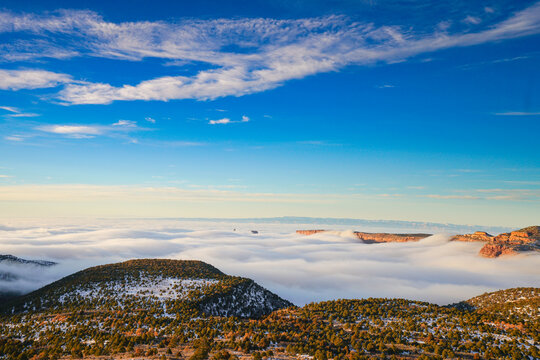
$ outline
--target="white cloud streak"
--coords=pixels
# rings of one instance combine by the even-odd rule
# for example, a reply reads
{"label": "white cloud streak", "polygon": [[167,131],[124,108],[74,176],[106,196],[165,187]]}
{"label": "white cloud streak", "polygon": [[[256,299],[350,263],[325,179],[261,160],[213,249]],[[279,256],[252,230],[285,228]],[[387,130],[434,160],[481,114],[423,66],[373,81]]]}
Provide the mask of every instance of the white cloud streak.
{"label": "white cloud streak", "polygon": [[[65,78],[34,83],[15,80],[0,86],[7,89],[45,87],[67,82],[57,97],[66,104],[106,104],[120,100],[154,100],[193,99],[204,100],[227,96],[240,96],[275,88],[289,80],[302,78],[324,72],[337,71],[348,65],[364,65],[401,61],[417,55],[455,47],[469,46],[540,33],[540,2],[512,15],[508,19],[475,32],[449,33],[447,29],[436,28],[432,33],[417,33],[399,26],[378,26],[368,23],[360,23],[343,16],[287,20],[263,19],[248,19],[184,20],[174,23],[145,21],[124,23],[107,22],[97,14],[89,11],[61,11],[55,15],[17,14],[0,11],[0,33],[22,33],[31,35],[35,39],[10,45],[9,50],[0,51],[0,57],[53,57],[63,59],[73,56],[91,56],[136,61],[152,57],[168,61],[171,69],[180,64],[199,63],[210,65],[210,69],[187,76],[171,75],[120,86],[90,82],[68,83]],[[34,53],[28,51],[31,41],[48,50]],[[56,42],[56,37],[63,39],[63,49]]]}
{"label": "white cloud streak", "polygon": [[4,139],[10,141],[20,142],[24,141],[24,137],[19,135],[8,135],[10,136],[5,136]]}
{"label": "white cloud streak", "polygon": [[134,131],[140,129],[135,121],[125,120],[120,120],[108,126],[102,125],[60,124],[37,126],[35,129],[42,132],[60,135],[64,135],[73,138],[91,138],[100,135],[112,134],[120,132]]}
{"label": "white cloud streak", "polygon": [[4,117],[10,118],[29,117],[36,117],[41,115],[34,113],[27,113],[21,112],[18,108],[7,106],[0,106],[0,110],[1,109],[6,111],[10,113],[4,115]]}
{"label": "white cloud streak", "polygon": [[463,21],[464,22],[468,24],[475,25],[477,25],[481,23],[482,21],[480,18],[468,15]]}
{"label": "white cloud streak", "polygon": [[98,135],[103,133],[99,126],[74,125],[46,125],[35,128],[38,130],[45,132],[63,135],[67,135],[77,137]]}
{"label": "white cloud streak", "polygon": [[[214,265],[229,274],[250,277],[271,290],[299,305],[307,302],[339,298],[388,297],[400,297],[437,302],[443,304],[465,299],[491,290],[519,286],[540,286],[540,255],[534,254],[507,258],[487,259],[478,257],[477,253],[482,244],[447,241],[448,235],[439,235],[414,243],[363,244],[349,231],[305,237],[293,234],[298,225],[221,222],[222,223],[167,220],[110,220],[82,219],[69,222],[58,220],[4,221],[0,226],[0,248],[4,252],[23,257],[54,260],[62,263],[58,267],[40,273],[35,279],[34,287],[88,266],[137,258],[151,257],[201,260]],[[258,235],[251,234],[250,230],[260,230]]]}
{"label": "white cloud streak", "polygon": [[121,126],[132,127],[136,127],[137,125],[138,124],[134,121],[128,120],[120,120],[115,123],[112,124],[112,126]]}
{"label": "white cloud streak", "polygon": [[540,112],[503,112],[501,113],[495,113],[495,115],[500,116],[539,116],[540,114]]}
{"label": "white cloud streak", "polygon": [[220,124],[227,124],[231,123],[231,120],[228,118],[223,118],[221,119],[215,120],[211,120],[210,119],[209,124],[213,125]]}
{"label": "white cloud streak", "polygon": [[214,125],[222,125],[234,123],[245,123],[250,121],[250,119],[248,116],[244,115],[241,118],[241,120],[235,121],[233,121],[229,118],[224,118],[216,120],[211,120],[207,123],[209,124]]}
{"label": "white cloud streak", "polygon": [[72,81],[71,77],[65,74],[61,74],[43,70],[0,70],[0,89],[5,90],[11,90],[32,89],[56,87],[61,84],[67,83]]}
{"label": "white cloud streak", "polygon": [[4,106],[0,106],[0,109],[13,113],[18,113],[20,112],[19,109],[15,108],[16,107]]}

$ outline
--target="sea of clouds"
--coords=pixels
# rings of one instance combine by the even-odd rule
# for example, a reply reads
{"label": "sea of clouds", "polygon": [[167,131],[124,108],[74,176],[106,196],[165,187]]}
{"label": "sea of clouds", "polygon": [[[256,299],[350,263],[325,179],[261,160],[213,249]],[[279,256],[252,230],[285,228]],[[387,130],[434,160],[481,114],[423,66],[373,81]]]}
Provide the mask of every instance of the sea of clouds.
{"label": "sea of clouds", "polygon": [[[137,258],[197,259],[211,264],[228,274],[252,278],[263,286],[298,305],[316,301],[342,298],[395,297],[414,299],[446,304],[469,298],[488,291],[521,286],[540,286],[540,255],[535,254],[493,259],[480,258],[477,254],[482,245],[478,243],[448,242],[450,234],[437,234],[415,243],[364,244],[342,226],[334,226],[335,232],[305,236],[295,234],[295,229],[320,228],[313,224],[260,223],[225,221],[197,221],[162,219],[151,220],[69,219],[41,220],[30,219],[26,220],[5,220],[0,223],[0,254],[10,254],[27,259],[40,259],[56,261],[59,265],[48,268],[0,263],[0,272],[11,272],[18,280],[0,281],[0,291],[28,292],[76,271],[92,266]],[[381,229],[354,228],[363,231],[381,231]]]}

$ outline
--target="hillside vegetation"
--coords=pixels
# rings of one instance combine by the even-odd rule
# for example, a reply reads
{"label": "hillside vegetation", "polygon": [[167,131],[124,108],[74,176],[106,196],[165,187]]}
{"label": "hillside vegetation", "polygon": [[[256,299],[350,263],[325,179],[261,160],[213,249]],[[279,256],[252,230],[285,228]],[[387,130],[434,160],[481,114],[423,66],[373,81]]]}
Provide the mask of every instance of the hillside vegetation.
{"label": "hillside vegetation", "polygon": [[137,260],[92,268],[76,273],[4,306],[5,314],[0,317],[0,358],[20,360],[61,359],[181,359],[192,360],[279,359],[350,360],[373,359],[530,359],[539,357],[540,327],[538,313],[517,310],[537,306],[538,289],[528,288],[510,289],[477,297],[455,306],[440,306],[424,302],[396,299],[339,300],[314,303],[298,308],[261,287],[251,280],[226,275],[210,265],[195,261],[153,260]]}
{"label": "hillside vegetation", "polygon": [[470,299],[459,304],[468,306],[483,313],[497,313],[507,318],[524,319],[534,320],[540,318],[540,288],[535,288],[530,287],[526,288],[516,288],[487,293]]}
{"label": "hillside vegetation", "polygon": [[37,311],[43,310],[52,311],[106,310],[143,309],[152,309],[158,307],[168,314],[173,313],[191,312],[197,310],[214,315],[224,315],[244,317],[258,317],[277,309],[293,305],[248,279],[226,275],[211,265],[198,261],[191,261],[156,259],[140,259],[89,268],[68,276],[29,294],[15,299],[1,307],[6,312]]}

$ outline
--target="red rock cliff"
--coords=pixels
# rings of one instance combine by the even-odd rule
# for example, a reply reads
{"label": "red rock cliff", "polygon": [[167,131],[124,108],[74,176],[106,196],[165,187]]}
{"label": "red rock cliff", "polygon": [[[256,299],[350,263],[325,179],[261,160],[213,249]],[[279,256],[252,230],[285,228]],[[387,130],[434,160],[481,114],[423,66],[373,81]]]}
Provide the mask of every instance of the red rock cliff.
{"label": "red rock cliff", "polygon": [[[432,234],[401,234],[381,233],[377,233],[355,232],[355,235],[361,240],[366,243],[375,243],[396,242],[400,242],[417,241],[421,239],[426,238]],[[296,233],[304,235],[310,235],[328,231],[326,230],[297,230]]]}
{"label": "red rock cliff", "polygon": [[374,243],[397,242],[402,242],[417,241],[432,235],[430,234],[402,234],[380,233],[375,233],[355,232],[355,233],[359,239],[367,243]]}
{"label": "red rock cliff", "polygon": [[[532,226],[507,233],[503,233],[496,236],[491,235],[486,232],[478,231],[472,234],[457,235],[452,237],[450,241],[481,242],[486,243],[479,252],[479,255],[484,257],[493,258],[504,255],[514,255],[522,252],[535,251],[540,252],[540,226]],[[371,244],[375,243],[398,242],[418,241],[431,235],[429,234],[401,234],[354,232],[355,234],[363,242]],[[318,229],[316,230],[297,230],[296,233],[304,235],[310,235],[327,231]]]}
{"label": "red rock cliff", "polygon": [[482,241],[480,242],[491,241],[494,237],[486,232],[478,231],[472,234],[457,235],[452,237],[450,241],[460,241],[471,242]]}
{"label": "red rock cliff", "polygon": [[310,235],[327,231],[328,230],[297,230],[296,232],[297,234],[306,235]]}
{"label": "red rock cliff", "polygon": [[474,234],[456,235],[450,240],[457,241],[480,241],[486,243],[479,252],[480,256],[492,258],[504,255],[514,255],[521,252],[534,251],[540,251],[540,226],[532,226],[520,230],[504,233],[494,236],[488,234],[484,232],[475,232]]}

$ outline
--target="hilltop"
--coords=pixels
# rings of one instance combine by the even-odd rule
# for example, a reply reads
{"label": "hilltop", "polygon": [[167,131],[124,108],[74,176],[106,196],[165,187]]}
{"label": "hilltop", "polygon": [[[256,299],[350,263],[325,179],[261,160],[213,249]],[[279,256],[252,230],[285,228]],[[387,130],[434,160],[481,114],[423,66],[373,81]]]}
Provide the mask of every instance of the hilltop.
{"label": "hilltop", "polygon": [[34,311],[99,310],[122,310],[128,307],[144,309],[149,307],[158,308],[165,313],[173,313],[181,311],[195,312],[199,311],[209,315],[224,316],[259,317],[280,308],[291,306],[292,304],[258,285],[253,280],[226,275],[216,268],[201,261],[167,260],[162,259],[142,259],[93,267],[78,272],[63,278],[29,294],[16,298],[3,306],[4,310],[18,312],[30,310]]}

